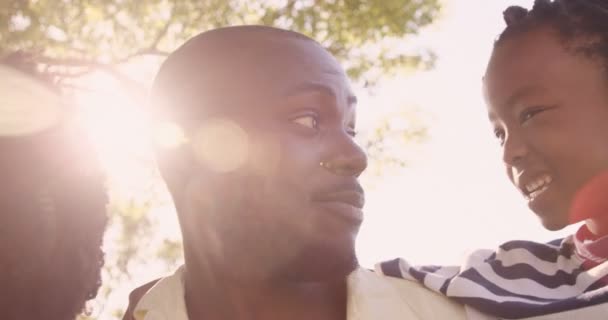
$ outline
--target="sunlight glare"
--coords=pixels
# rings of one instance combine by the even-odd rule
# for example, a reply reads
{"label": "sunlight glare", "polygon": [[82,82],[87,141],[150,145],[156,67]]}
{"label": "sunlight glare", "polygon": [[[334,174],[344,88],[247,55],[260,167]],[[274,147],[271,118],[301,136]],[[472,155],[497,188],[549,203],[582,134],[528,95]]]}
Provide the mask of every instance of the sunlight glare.
{"label": "sunlight glare", "polygon": [[33,80],[25,75],[10,68],[0,67],[0,77],[1,81],[0,85],[7,94],[3,94],[0,109],[0,135],[5,136],[9,135],[14,136],[38,132],[46,129],[58,123],[64,115],[64,109],[63,101],[54,93],[38,81]]}
{"label": "sunlight glare", "polygon": [[249,146],[248,135],[239,125],[232,121],[225,119],[215,118],[207,121],[201,125],[194,137],[193,146],[198,159],[210,169],[216,172],[223,173],[235,170],[242,166],[248,158]]}
{"label": "sunlight glare", "polygon": [[152,161],[152,154],[149,139],[149,127],[146,113],[125,90],[109,77],[102,74],[94,74],[84,80],[92,90],[88,92],[83,92],[75,96],[76,103],[79,107],[81,120],[97,151],[100,160],[113,187],[125,188],[125,191],[132,192],[137,189],[141,189],[142,185],[149,183],[149,178],[142,170],[151,170],[143,165]]}
{"label": "sunlight glare", "polygon": [[163,122],[155,126],[154,131],[154,141],[157,146],[164,149],[171,149],[176,148],[186,143],[187,139],[185,134],[183,130],[180,126],[173,122]]}

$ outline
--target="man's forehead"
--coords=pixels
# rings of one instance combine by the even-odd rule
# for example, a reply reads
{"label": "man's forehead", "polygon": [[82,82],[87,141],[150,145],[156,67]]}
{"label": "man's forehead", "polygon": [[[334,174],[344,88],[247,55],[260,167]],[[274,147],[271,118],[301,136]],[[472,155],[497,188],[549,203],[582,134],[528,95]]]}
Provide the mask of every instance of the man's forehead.
{"label": "man's forehead", "polygon": [[302,64],[320,66],[339,72],[341,68],[335,59],[315,41],[303,35],[293,32],[275,28],[255,26],[243,26],[218,29],[203,33],[193,38],[173,53],[162,66],[158,77],[165,75],[171,77],[192,77],[200,74],[214,76],[235,76],[239,73],[250,71],[257,72],[270,71],[280,66],[295,64]]}
{"label": "man's forehead", "polygon": [[[243,26],[241,27],[232,27],[216,29],[202,33],[192,38],[174,52],[170,56],[165,65],[174,65],[185,64],[191,66],[206,62],[212,61],[216,63],[228,62],[232,59],[238,57],[253,57],[258,55],[269,54],[269,50],[283,48],[283,49],[292,48],[296,46],[302,49],[306,49],[320,46],[317,42],[301,34],[285,30],[268,27],[256,26]],[[280,51],[273,54],[279,56]]]}
{"label": "man's forehead", "polygon": [[345,87],[350,91],[347,77],[340,65],[331,55],[316,42],[299,34],[274,28],[258,27],[240,29],[236,27],[211,31],[194,38],[175,52],[162,67],[156,80],[153,94],[160,94],[172,105],[170,113],[182,113],[186,116],[194,112],[217,111],[232,107],[247,109],[255,104],[263,103],[305,83],[318,83],[334,89]]}
{"label": "man's forehead", "polygon": [[314,40],[300,33],[288,30],[273,27],[258,25],[244,25],[242,26],[234,26],[218,28],[201,33],[187,41],[185,45],[190,45],[212,41],[230,41],[230,39],[240,39],[247,38],[251,39],[256,38],[263,38],[282,37],[305,40],[315,42]]}

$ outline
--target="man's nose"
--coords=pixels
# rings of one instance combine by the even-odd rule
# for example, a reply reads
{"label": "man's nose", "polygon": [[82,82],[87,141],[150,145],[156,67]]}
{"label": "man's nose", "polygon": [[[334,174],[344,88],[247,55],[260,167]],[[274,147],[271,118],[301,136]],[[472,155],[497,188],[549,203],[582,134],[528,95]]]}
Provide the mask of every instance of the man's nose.
{"label": "man's nose", "polygon": [[333,150],[327,160],[322,163],[323,167],[335,174],[343,176],[351,176],[358,177],[367,167],[367,155],[360,146],[356,143],[352,137],[344,133],[337,140],[332,147]]}

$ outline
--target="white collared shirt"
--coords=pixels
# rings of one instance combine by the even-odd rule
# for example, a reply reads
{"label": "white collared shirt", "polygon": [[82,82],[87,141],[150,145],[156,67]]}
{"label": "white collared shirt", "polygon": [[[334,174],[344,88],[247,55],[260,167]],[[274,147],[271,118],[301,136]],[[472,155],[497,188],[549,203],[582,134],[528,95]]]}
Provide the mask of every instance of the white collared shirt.
{"label": "white collared shirt", "polygon": [[[347,280],[348,295],[347,304],[347,320],[363,320],[372,319],[393,320],[466,319],[464,308],[460,305],[423,287],[415,282],[381,276],[367,270],[359,268],[350,275]],[[135,320],[188,320],[185,302],[183,281],[184,267],[180,267],[173,275],[159,280],[138,302],[133,312]]]}

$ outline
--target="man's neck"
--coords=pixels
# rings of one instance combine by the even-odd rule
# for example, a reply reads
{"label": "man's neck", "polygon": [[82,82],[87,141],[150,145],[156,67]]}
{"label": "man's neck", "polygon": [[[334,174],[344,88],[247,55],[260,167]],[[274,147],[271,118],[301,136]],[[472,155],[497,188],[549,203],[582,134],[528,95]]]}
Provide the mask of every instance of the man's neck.
{"label": "man's neck", "polygon": [[188,315],[190,320],[224,319],[247,320],[263,319],[267,320],[280,319],[318,319],[322,320],[337,319],[341,320],[346,319],[346,310],[347,298],[346,277],[342,281],[330,282],[298,281],[286,282],[260,281],[237,281],[220,273],[204,268],[192,268],[190,272],[187,263],[184,281],[185,285],[185,296]]}

